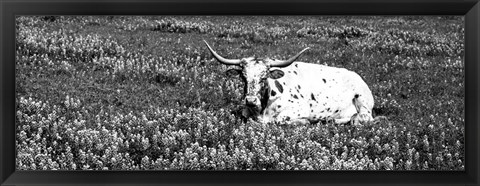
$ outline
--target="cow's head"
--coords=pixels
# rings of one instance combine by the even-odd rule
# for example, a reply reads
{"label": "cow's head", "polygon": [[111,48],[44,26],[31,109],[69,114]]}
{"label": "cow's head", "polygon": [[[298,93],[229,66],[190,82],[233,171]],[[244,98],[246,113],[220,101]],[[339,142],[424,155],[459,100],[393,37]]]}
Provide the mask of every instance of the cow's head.
{"label": "cow's head", "polygon": [[[308,47],[304,49],[294,56],[287,60],[274,60],[267,58],[256,58],[252,57],[239,59],[228,59],[224,58],[216,53],[209,45],[206,41],[204,41],[212,55],[220,62],[226,65],[234,65],[242,68],[239,69],[231,69],[226,72],[232,74],[240,74],[245,84],[244,95],[245,93],[245,105],[253,109],[258,111],[265,106],[266,102],[262,101],[267,97],[265,95],[267,88],[266,78],[277,79],[283,77],[284,73],[280,68],[282,67],[286,67],[293,63],[302,53],[309,49]],[[280,67],[278,68],[270,69],[273,67]]]}

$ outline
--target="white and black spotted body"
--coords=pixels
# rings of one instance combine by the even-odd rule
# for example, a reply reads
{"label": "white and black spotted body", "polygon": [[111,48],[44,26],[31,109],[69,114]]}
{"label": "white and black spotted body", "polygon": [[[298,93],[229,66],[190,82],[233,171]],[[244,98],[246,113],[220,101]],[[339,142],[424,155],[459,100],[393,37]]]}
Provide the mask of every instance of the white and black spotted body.
{"label": "white and black spotted body", "polygon": [[324,120],[332,120],[338,123],[345,123],[350,121],[353,116],[359,116],[366,117],[362,120],[372,120],[372,110],[374,102],[372,93],[366,84],[358,74],[349,70],[321,65],[299,62],[295,62],[290,65],[281,69],[285,74],[282,78],[276,79],[267,79],[269,95],[267,104],[260,117],[265,122],[275,121],[306,120],[313,122]]}
{"label": "white and black spotted body", "polygon": [[244,115],[252,117],[264,123],[271,122],[302,123],[324,121],[333,121],[336,123],[345,123],[350,121],[357,122],[372,121],[372,110],[374,103],[373,96],[367,85],[360,76],[356,73],[343,68],[338,68],[315,64],[300,62],[293,62],[308,48],[303,50],[293,57],[284,61],[266,58],[262,59],[252,57],[240,59],[225,59],[214,52],[207,43],[207,46],[216,59],[224,64],[240,66],[239,70],[245,85],[245,108]]}

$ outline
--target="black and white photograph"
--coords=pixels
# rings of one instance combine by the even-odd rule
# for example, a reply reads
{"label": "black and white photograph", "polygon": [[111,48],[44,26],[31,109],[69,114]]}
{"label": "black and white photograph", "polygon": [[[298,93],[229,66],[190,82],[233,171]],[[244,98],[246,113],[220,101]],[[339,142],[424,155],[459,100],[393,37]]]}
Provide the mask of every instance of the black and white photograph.
{"label": "black and white photograph", "polygon": [[19,15],[15,17],[15,122],[16,170],[58,171],[70,170],[135,171],[139,170],[266,171],[327,170],[380,171],[465,171],[465,16],[307,16],[303,15],[277,16],[47,16]]}

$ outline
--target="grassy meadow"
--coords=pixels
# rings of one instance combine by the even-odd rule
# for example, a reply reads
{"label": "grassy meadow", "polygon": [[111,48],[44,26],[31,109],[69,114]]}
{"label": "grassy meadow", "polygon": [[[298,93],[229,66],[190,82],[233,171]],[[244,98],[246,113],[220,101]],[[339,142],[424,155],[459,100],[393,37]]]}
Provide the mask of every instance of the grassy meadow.
{"label": "grassy meadow", "polygon": [[[464,95],[464,17],[406,16],[401,17],[263,16],[144,16],[18,16],[16,20],[16,126],[17,170],[464,170],[465,163],[464,144]],[[286,59],[308,46],[312,48],[300,57],[300,61],[345,68],[357,72],[369,86],[375,98],[374,116],[386,116],[381,122],[359,125],[340,125],[328,122],[295,126],[269,123],[263,124],[241,117],[243,85],[240,78],[226,76],[227,67],[214,60],[204,44],[203,38],[221,55],[228,58],[238,58],[254,56]]]}

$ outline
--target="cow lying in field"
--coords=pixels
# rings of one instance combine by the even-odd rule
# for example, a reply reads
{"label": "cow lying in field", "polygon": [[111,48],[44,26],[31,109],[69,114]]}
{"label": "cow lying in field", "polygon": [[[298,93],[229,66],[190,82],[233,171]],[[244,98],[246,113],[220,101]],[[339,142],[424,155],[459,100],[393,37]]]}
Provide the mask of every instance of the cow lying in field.
{"label": "cow lying in field", "polygon": [[240,69],[232,69],[228,71],[237,71],[241,76],[245,84],[245,105],[244,116],[249,116],[263,123],[272,122],[301,123],[308,123],[322,121],[333,121],[336,123],[346,123],[350,121],[354,123],[372,121],[372,110],[374,103],[373,96],[368,86],[358,74],[343,68],[336,68],[323,65],[300,62],[294,62],[298,57],[309,48],[304,49],[294,56],[286,60],[277,60],[266,58],[256,58],[252,57],[239,59],[226,59],[219,55],[204,41],[212,55],[220,62],[226,65],[233,65],[241,67]]}

